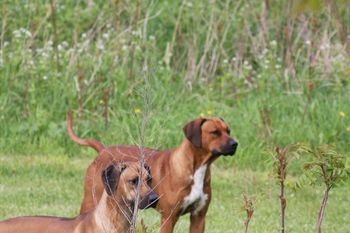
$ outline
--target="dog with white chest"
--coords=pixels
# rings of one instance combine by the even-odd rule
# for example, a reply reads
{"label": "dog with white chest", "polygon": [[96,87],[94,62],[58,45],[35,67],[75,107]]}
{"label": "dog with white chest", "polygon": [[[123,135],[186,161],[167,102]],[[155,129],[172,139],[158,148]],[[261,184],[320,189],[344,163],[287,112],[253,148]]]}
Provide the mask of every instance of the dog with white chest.
{"label": "dog with white chest", "polygon": [[172,233],[179,216],[190,213],[190,233],[203,233],[205,228],[205,218],[211,199],[211,173],[210,166],[215,160],[221,156],[226,156],[235,154],[238,144],[230,135],[230,130],[228,126],[222,118],[199,118],[192,121],[185,125],[183,129],[185,137],[181,144],[175,149],[160,151],[148,148],[141,148],[137,146],[125,145],[104,146],[102,143],[94,139],[81,139],[74,132],[72,126],[72,115],[68,114],[68,131],[72,140],[81,145],[93,147],[99,154],[88,168],[85,177],[84,192],[84,196],[81,208],[81,213],[93,208],[100,199],[103,186],[98,182],[98,178],[93,175],[111,161],[138,161],[142,156],[150,167],[153,179],[151,185],[160,198],[155,207],[161,215],[161,233]]}

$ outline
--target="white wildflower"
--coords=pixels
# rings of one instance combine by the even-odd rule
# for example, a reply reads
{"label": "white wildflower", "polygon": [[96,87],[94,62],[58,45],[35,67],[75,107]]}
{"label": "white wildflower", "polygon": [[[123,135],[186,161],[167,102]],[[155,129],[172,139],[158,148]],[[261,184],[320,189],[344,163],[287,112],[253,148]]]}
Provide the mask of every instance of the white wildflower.
{"label": "white wildflower", "polygon": [[187,2],[185,3],[187,7],[192,8],[193,7],[193,3],[191,2]]}
{"label": "white wildflower", "polygon": [[100,50],[104,50],[104,48],[105,48],[103,43],[100,39],[97,43],[96,47]]}
{"label": "white wildflower", "polygon": [[16,38],[20,38],[21,36],[21,32],[19,30],[15,30],[14,32],[13,30],[13,33],[15,37]]}
{"label": "white wildflower", "polygon": [[109,33],[103,33],[102,37],[105,39],[108,39],[109,37]]}
{"label": "white wildflower", "polygon": [[49,57],[47,53],[46,52],[42,52],[41,55],[43,58],[48,58]]}
{"label": "white wildflower", "polygon": [[277,44],[276,40],[272,40],[270,43],[271,47],[272,45],[273,47],[277,45]]}
{"label": "white wildflower", "polygon": [[69,48],[67,51],[68,54],[72,54],[74,51],[74,49],[73,48]]}
{"label": "white wildflower", "polygon": [[65,48],[67,48],[69,46],[68,42],[64,41],[60,44]]}
{"label": "white wildflower", "polygon": [[24,28],[20,28],[21,33],[23,33],[23,35],[24,35],[28,38],[32,36],[32,33],[28,30]]}
{"label": "white wildflower", "polygon": [[36,53],[42,54],[41,53],[45,50],[43,48],[38,48],[36,49]]}

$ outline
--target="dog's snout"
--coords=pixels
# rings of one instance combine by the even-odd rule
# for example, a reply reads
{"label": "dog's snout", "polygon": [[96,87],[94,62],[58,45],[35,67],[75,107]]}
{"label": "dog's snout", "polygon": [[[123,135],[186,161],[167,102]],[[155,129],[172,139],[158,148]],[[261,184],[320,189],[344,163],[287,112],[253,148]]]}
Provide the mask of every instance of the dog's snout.
{"label": "dog's snout", "polygon": [[238,145],[238,144],[235,140],[231,139],[230,139],[228,144],[233,148],[236,149]]}
{"label": "dog's snout", "polygon": [[157,204],[159,197],[156,193],[152,191],[149,195],[148,200],[149,198],[150,207],[155,207]]}
{"label": "dog's snout", "polygon": [[145,196],[142,199],[139,204],[139,207],[140,209],[155,208],[158,202],[159,197],[155,192],[151,191],[149,191],[149,193]]}

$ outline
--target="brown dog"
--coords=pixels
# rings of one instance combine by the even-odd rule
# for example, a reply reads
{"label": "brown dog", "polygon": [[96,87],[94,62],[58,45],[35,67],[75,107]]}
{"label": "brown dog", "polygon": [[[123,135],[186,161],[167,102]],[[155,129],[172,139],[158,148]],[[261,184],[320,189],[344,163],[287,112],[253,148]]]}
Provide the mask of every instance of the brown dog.
{"label": "brown dog", "polygon": [[125,163],[121,165],[109,165],[102,173],[102,180],[100,174],[99,181],[103,184],[104,188],[99,204],[92,210],[73,219],[54,217],[18,217],[0,222],[0,232],[3,233],[83,233],[125,233],[129,232],[137,193],[139,193],[139,208],[145,208],[157,201],[158,197],[149,187],[151,176],[147,167],[141,167],[139,163]]}
{"label": "brown dog", "polygon": [[152,186],[155,192],[159,195],[160,199],[156,207],[161,214],[161,233],[171,233],[177,221],[180,216],[187,213],[191,213],[190,233],[200,232],[204,232],[205,218],[211,198],[211,182],[210,167],[211,163],[221,155],[233,155],[237,147],[237,142],[230,137],[230,130],[222,118],[202,118],[196,119],[187,124],[183,129],[186,137],[178,148],[166,151],[161,151],[133,146],[121,145],[106,147],[95,139],[80,139],[74,132],[72,128],[72,116],[70,112],[68,115],[68,132],[73,141],[81,145],[93,147],[99,154],[87,170],[85,178],[84,191],[84,196],[81,208],[81,213],[87,211],[95,206],[100,199],[103,189],[103,185],[95,175],[109,163],[112,161],[118,161],[139,160],[141,154],[145,155],[146,163],[150,166],[153,179]]}

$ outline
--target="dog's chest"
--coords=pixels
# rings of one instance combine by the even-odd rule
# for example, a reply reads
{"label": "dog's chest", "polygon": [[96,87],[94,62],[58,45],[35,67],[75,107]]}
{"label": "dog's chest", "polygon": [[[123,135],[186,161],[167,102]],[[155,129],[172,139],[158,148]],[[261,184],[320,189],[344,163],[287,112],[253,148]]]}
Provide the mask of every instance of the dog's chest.
{"label": "dog's chest", "polygon": [[192,178],[193,179],[193,183],[191,188],[191,192],[183,199],[182,208],[182,214],[184,214],[188,212],[190,212],[195,215],[196,214],[204,207],[208,198],[208,195],[204,193],[203,189],[205,176],[207,169],[207,165],[203,165],[197,169],[194,174]]}

